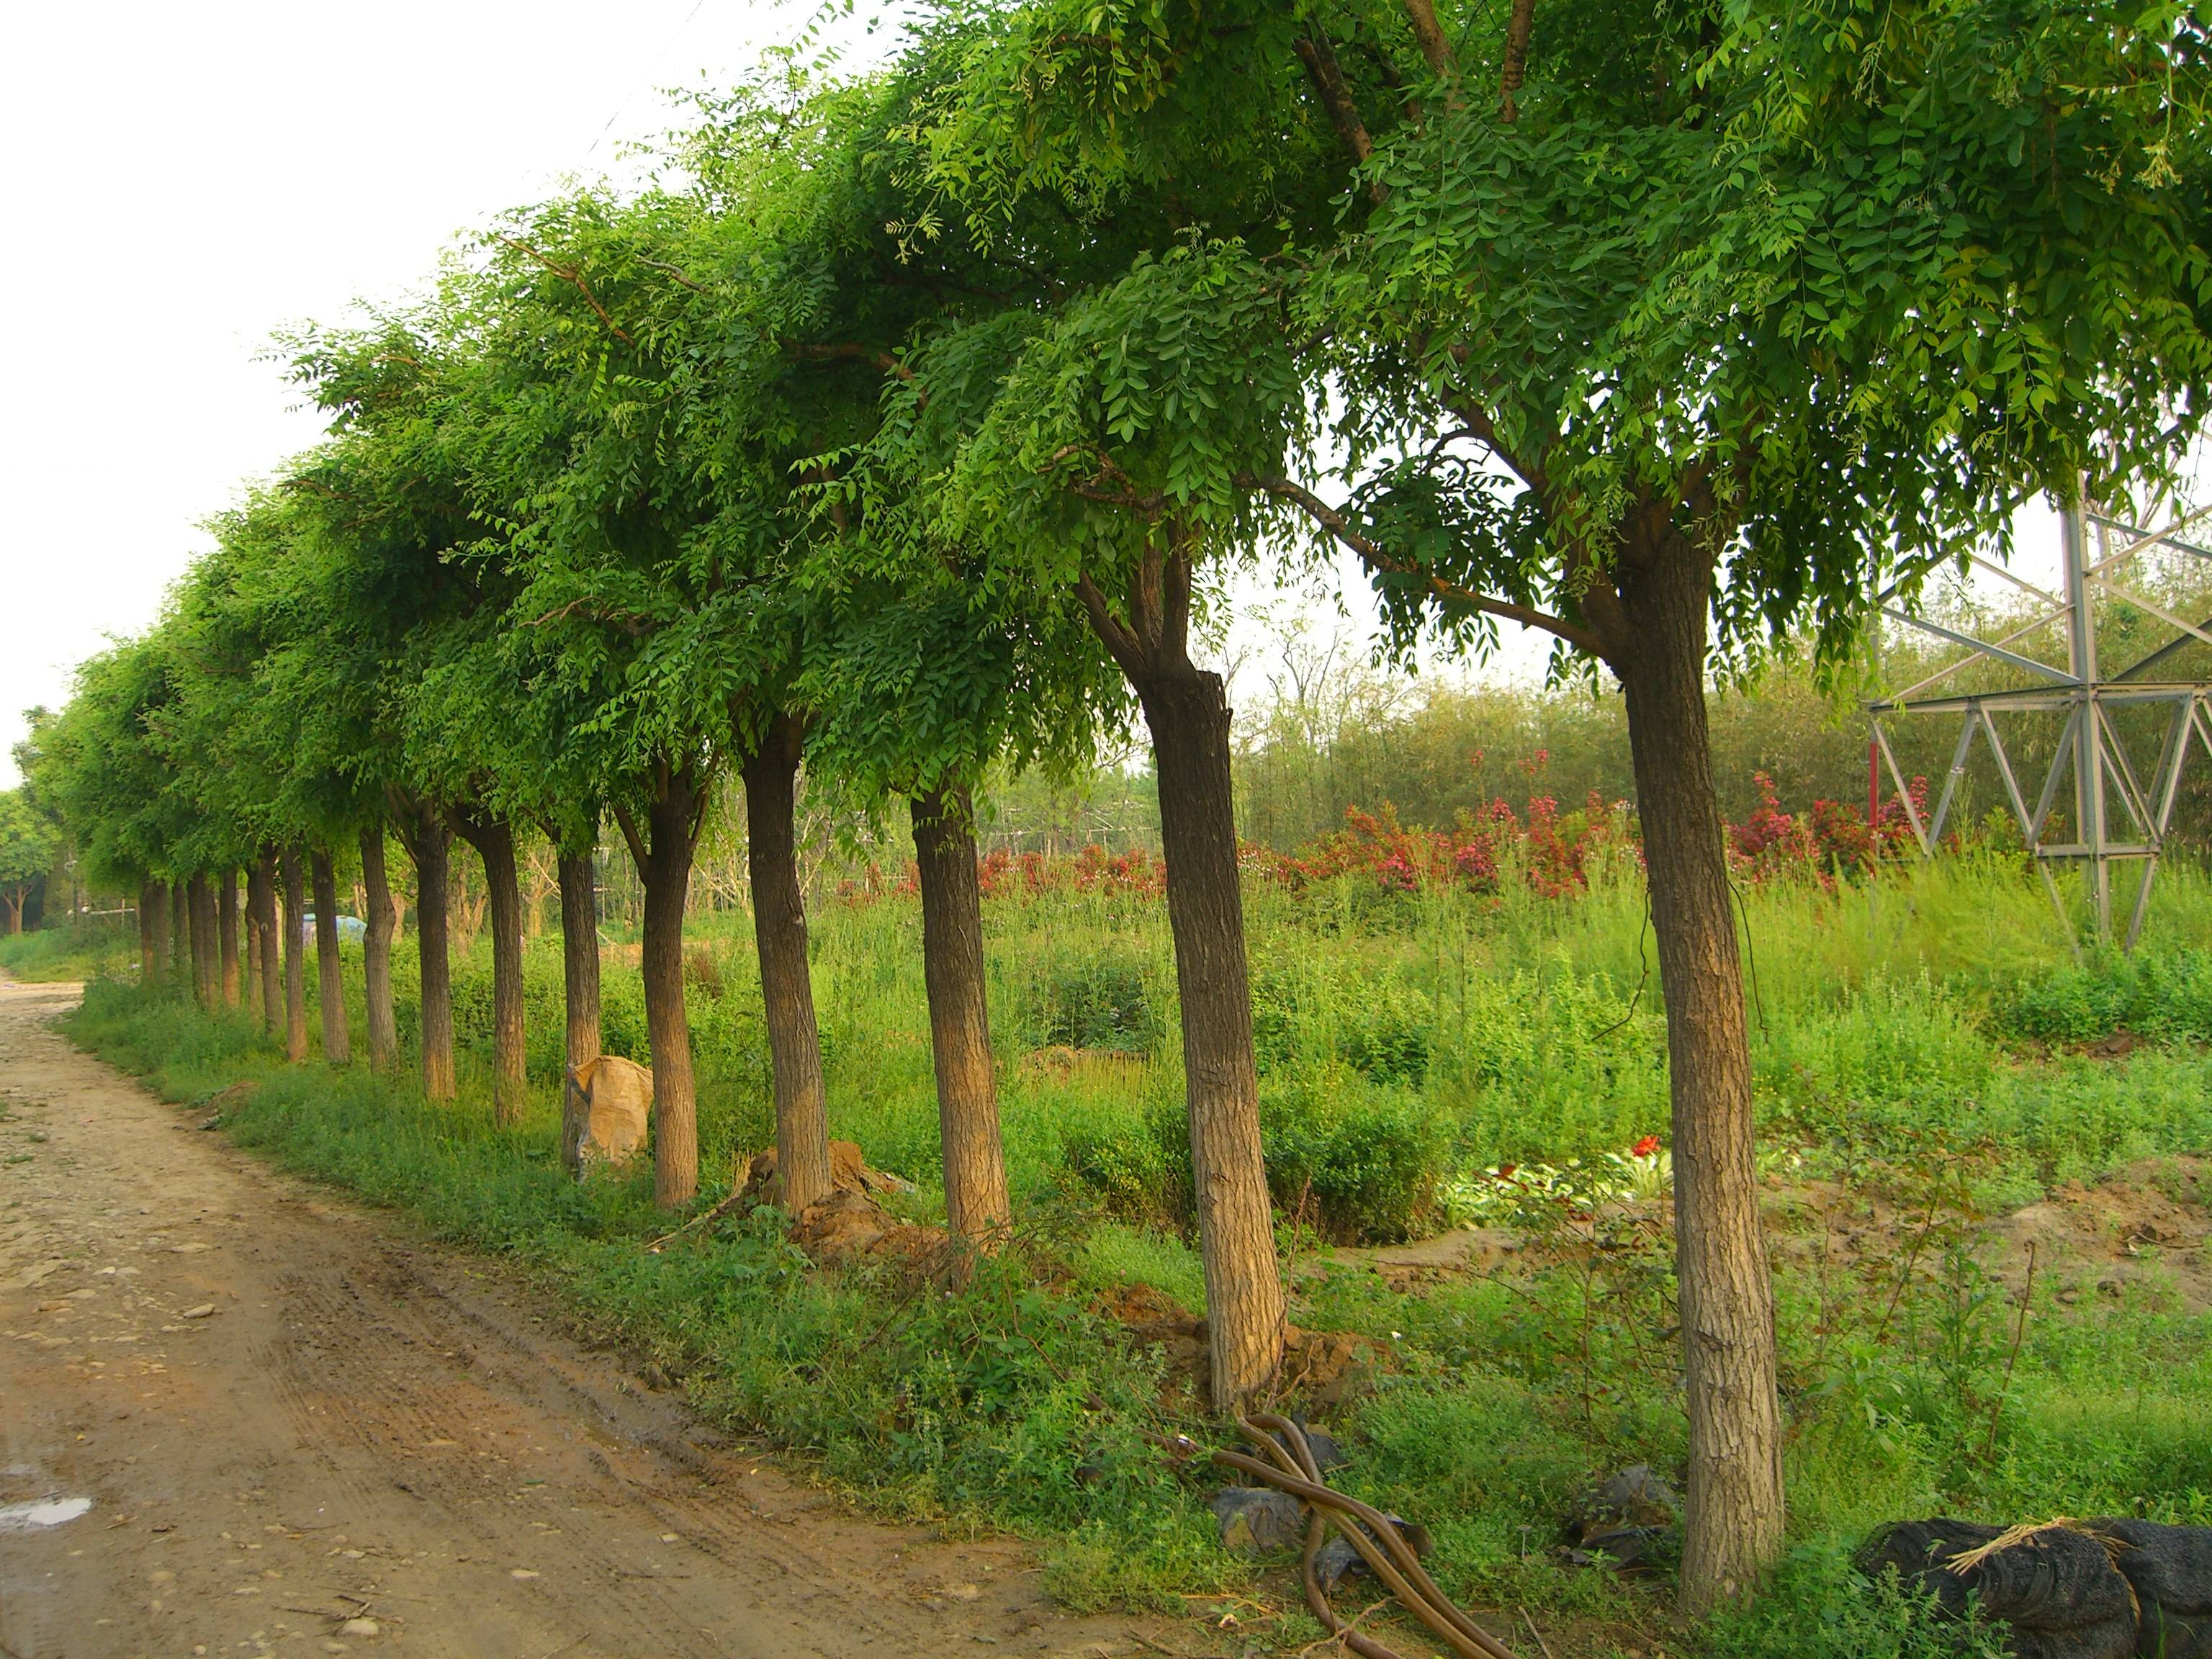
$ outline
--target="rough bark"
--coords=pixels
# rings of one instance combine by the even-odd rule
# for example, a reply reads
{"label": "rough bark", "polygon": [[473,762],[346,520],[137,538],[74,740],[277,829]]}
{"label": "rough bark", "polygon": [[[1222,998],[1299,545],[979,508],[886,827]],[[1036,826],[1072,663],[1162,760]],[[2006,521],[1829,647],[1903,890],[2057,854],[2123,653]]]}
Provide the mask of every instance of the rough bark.
{"label": "rough bark", "polygon": [[1708,737],[1705,678],[1711,562],[1672,536],[1622,582],[1621,599],[1634,640],[1613,664],[1623,683],[1668,1035],[1678,1281],[1689,1428],[1686,1527],[1680,1583],[1685,1609],[1695,1616],[1751,1589],[1780,1551],[1784,1518],[1771,1286],[1759,1219],[1751,1085],[1741,967]]}
{"label": "rough bark", "polygon": [[831,1188],[826,1097],[808,959],[806,926],[796,859],[795,811],[796,778],[803,746],[804,724],[796,716],[781,715],[773,721],[743,769],[747,811],[748,863],[776,1110],[778,1168],[787,1209],[793,1214],[827,1196]]}
{"label": "rough bark", "polygon": [[[574,1073],[599,1056],[601,1051],[600,969],[593,853],[588,848],[580,852],[558,851],[556,865],[562,930],[565,1031],[564,1054],[568,1070]],[[574,1091],[564,1088],[563,1159],[572,1173],[577,1173],[578,1125],[570,1121]]]}
{"label": "rough bark", "polygon": [[432,1101],[450,1102],[455,1097],[456,1085],[450,974],[448,904],[450,833],[441,817],[433,809],[417,806],[401,817],[404,838],[416,870],[417,901],[416,934],[420,969],[421,1068],[424,1094]]}
{"label": "rough bark", "polygon": [[707,799],[705,786],[690,768],[656,768],[654,793],[642,831],[627,811],[617,815],[645,889],[641,965],[654,1083],[652,1113],[656,1200],[667,1207],[688,1203],[697,1191],[696,1087],[684,999],[683,928],[690,874]]}
{"label": "rough bark", "polygon": [[343,997],[342,961],[337,915],[337,901],[333,860],[326,851],[316,848],[310,859],[314,912],[322,1047],[326,1061],[336,1066],[349,1065],[351,1055],[349,1032]]}
{"label": "rough bark", "polygon": [[216,894],[221,1000],[224,1008],[238,1009],[243,998],[240,967],[237,872],[234,867],[227,867],[222,872]]}
{"label": "rough bark", "polygon": [[398,1042],[391,969],[395,918],[387,872],[384,828],[381,822],[364,828],[359,833],[365,903],[364,973],[367,1038],[371,1068],[381,1073],[392,1071],[398,1062]]}
{"label": "rough bark", "polygon": [[142,884],[139,898],[142,961],[141,984],[146,989],[159,989],[166,984],[168,975],[169,954],[169,906],[167,888],[161,884],[149,880]]}
{"label": "rough bark", "polygon": [[192,966],[190,955],[191,933],[187,883],[174,882],[169,887],[169,968],[175,984],[189,989],[193,988]]}
{"label": "rough bark", "polygon": [[1158,784],[1168,903],[1180,994],[1191,1153],[1206,1293],[1213,1404],[1223,1412],[1269,1388],[1279,1370],[1283,1353],[1285,1310],[1261,1139],[1248,973],[1230,769],[1230,712],[1221,677],[1195,668],[1187,655],[1192,568],[1180,543],[1148,553],[1130,582],[1121,617],[1086,576],[1078,589],[1093,626],[1135,690],[1152,738]]}
{"label": "rough bark", "polygon": [[287,847],[280,855],[280,877],[283,891],[283,914],[281,924],[283,954],[285,1023],[284,1037],[286,1058],[294,1063],[305,1060],[307,1050],[303,924],[306,911],[301,854],[297,848]]}
{"label": "rough bark", "polygon": [[980,894],[971,801],[965,788],[918,794],[910,803],[922,913],[924,969],[929,1006],[948,1218],[953,1233],[982,1248],[994,1249],[1012,1224],[989,1033]]}
{"label": "rough bark", "polygon": [[216,921],[213,890],[204,872],[195,872],[186,882],[187,912],[191,932],[189,953],[195,1000],[203,1009],[212,1009],[220,1004],[219,964],[216,935]]}
{"label": "rough bark", "polygon": [[494,962],[494,1119],[503,1127],[520,1121],[526,1088],[520,893],[513,830],[509,824],[483,814],[466,814],[456,819],[459,830],[477,853],[485,870]]}
{"label": "rough bark", "polygon": [[258,941],[258,980],[264,1028],[270,1039],[280,1038],[284,1031],[284,1004],[281,980],[279,926],[276,913],[277,872],[275,854],[264,849],[249,869],[249,913],[252,932]]}

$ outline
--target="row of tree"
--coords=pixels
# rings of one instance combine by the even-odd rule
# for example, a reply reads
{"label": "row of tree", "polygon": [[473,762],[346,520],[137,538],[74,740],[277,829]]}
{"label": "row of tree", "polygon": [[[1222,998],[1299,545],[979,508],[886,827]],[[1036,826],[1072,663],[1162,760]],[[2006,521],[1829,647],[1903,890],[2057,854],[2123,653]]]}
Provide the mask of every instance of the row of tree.
{"label": "row of tree", "polygon": [[1741,976],[1706,734],[1710,677],[1803,629],[1836,661],[1963,536],[2003,532],[2023,495],[2168,477],[2195,433],[2211,370],[2203,24],[2165,0],[1033,0],[927,10],[882,73],[830,79],[789,64],[703,110],[648,191],[586,190],[507,217],[457,255],[423,306],[288,343],[331,436],[229,515],[154,634],[94,662],[42,747],[85,855],[113,877],[205,887],[240,866],[264,929],[276,890],[327,916],[334,849],[356,845],[371,897],[371,1056],[390,1060],[389,986],[377,926],[387,833],[416,865],[425,1089],[453,1091],[441,893],[453,837],[476,848],[492,886],[500,1112],[516,1111],[522,1082],[514,837],[532,826],[561,848],[573,1057],[592,1049],[597,960],[584,855],[611,817],[642,877],[658,1194],[681,1205],[697,1182],[679,945],[690,865],[711,792],[742,786],[786,1201],[799,1207],[828,1188],[827,1123],[791,822],[798,770],[863,804],[903,798],[916,831],[952,1224],[981,1240],[1004,1224],[967,792],[983,764],[1071,762],[1140,711],[1158,778],[1217,1402],[1266,1390],[1282,1356],[1284,1306],[1261,1155],[1224,688],[1191,646],[1230,569],[1350,550],[1373,579],[1395,643],[1482,647],[1503,622],[1550,632],[1561,673],[1611,673],[1623,687],[1668,1020],[1681,1327],[1690,1431],[1684,1596],[1697,1609],[1751,1584],[1782,1539],[1781,1428],[1771,1297],[1759,1233]]}

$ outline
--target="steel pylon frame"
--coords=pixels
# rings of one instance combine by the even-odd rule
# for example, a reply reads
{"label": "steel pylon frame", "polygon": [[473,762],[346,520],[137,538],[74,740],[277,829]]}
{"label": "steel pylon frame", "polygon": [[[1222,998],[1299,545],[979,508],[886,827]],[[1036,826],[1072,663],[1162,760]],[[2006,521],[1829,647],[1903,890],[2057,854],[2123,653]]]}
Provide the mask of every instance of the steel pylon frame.
{"label": "steel pylon frame", "polygon": [[[2131,951],[2140,936],[2193,736],[2212,757],[2212,682],[2156,679],[2152,675],[2193,641],[2212,644],[2212,617],[2194,624],[2160,608],[2119,580],[2127,566],[2153,548],[2166,548],[2212,562],[2212,546],[2188,538],[2212,520],[2212,505],[2177,511],[2163,529],[2148,530],[2095,504],[2062,509],[2062,591],[2051,592],[1977,552],[1968,562],[2041,600],[2041,608],[1997,639],[1987,640],[1883,604],[1886,617],[1966,649],[1966,655],[1903,690],[1866,704],[1875,749],[1900,797],[1922,856],[1931,855],[1942,837],[1978,732],[1985,738],[2028,851],[2069,939],[2076,930],[2052,871],[2059,862],[2081,866],[2097,938],[2112,938],[2112,867],[2118,862],[2143,866],[2123,945]],[[1937,805],[1923,820],[1883,726],[1887,716],[1961,715],[1960,732]],[[2100,670],[2094,606],[2100,594],[2117,599],[2176,630],[2169,639],[2114,674]],[[2032,806],[1995,717],[2020,712],[2062,715],[2062,732]],[[2112,723],[2111,710],[2148,704],[2171,710],[2159,757],[2146,790]],[[1929,695],[1943,682],[1976,663],[2002,665],[2032,682],[2015,689],[1969,694]],[[2071,775],[2074,839],[2055,843],[2043,837],[2060,785]],[[2063,621],[2068,659],[2062,666],[2031,655],[2023,641]],[[2125,826],[2114,823],[2116,801]]]}

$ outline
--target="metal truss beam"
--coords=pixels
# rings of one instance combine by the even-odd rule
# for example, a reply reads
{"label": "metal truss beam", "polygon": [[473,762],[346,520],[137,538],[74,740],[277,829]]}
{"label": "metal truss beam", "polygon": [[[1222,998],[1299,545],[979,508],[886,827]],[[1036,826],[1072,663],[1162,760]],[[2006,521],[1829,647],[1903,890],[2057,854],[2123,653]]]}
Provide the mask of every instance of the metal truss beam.
{"label": "metal truss beam", "polygon": [[[2183,537],[2212,519],[2211,504],[2175,514],[2164,529],[2153,531],[2093,507],[2063,512],[2062,593],[2052,593],[1975,553],[1967,562],[1996,573],[2047,607],[1996,639],[1986,639],[1884,605],[1885,614],[1922,632],[1966,648],[1965,655],[1901,691],[1866,703],[1879,761],[1887,769],[1923,857],[1936,854],[1951,822],[1978,734],[1984,740],[2003,784],[2005,799],[2054,907],[2078,949],[2075,924],[2053,874],[2060,864],[2081,867],[2095,937],[2112,937],[2112,867],[2119,863],[2142,866],[2123,941],[2130,951],[2140,939],[2194,736],[2212,758],[2212,682],[2148,679],[2146,676],[2192,643],[2212,644],[2212,618],[2197,625],[2164,610],[2119,580],[2117,573],[2148,550],[2164,546],[2212,561],[2212,548]],[[1894,751],[1885,720],[1906,714],[1957,716],[1961,725],[1938,802],[1924,820]],[[2114,677],[2100,675],[2094,606],[2101,594],[2175,629],[2173,635]],[[1997,716],[2036,714],[2063,717],[2032,811]],[[2157,757],[2148,774],[2139,775],[2112,720],[2118,709],[2161,705],[2171,709]],[[1961,670],[1976,664],[2002,665],[2045,683],[1973,693],[1921,696]],[[2063,622],[2067,649],[2064,665],[2038,659],[2021,641]],[[2063,842],[2044,837],[2062,786],[2071,783],[2071,834]],[[2115,836],[2114,805],[2127,833]],[[2087,546],[2093,530],[2099,542],[2094,557]]]}

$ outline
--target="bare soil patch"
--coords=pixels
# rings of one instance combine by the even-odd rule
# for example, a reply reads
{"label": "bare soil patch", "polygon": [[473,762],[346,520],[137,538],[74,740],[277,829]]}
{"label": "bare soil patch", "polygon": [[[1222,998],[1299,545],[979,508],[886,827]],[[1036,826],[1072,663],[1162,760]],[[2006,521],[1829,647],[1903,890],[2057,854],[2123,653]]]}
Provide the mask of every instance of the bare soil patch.
{"label": "bare soil patch", "polygon": [[1150,1651],[1149,1624],[1058,1615],[1024,1546],[870,1524],[713,1428],[614,1357],[568,1340],[556,1311],[491,1265],[407,1237],[401,1224],[272,1171],[199,1128],[209,1115],[171,1108],[46,1029],[77,989],[0,983],[0,1647],[18,1659],[267,1652],[569,1656],[974,1655],[981,1644],[1024,1654],[1107,1655]]}

